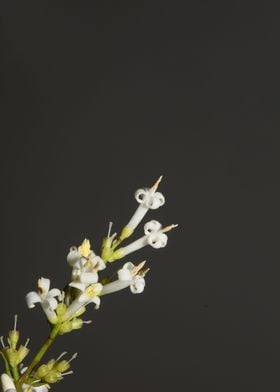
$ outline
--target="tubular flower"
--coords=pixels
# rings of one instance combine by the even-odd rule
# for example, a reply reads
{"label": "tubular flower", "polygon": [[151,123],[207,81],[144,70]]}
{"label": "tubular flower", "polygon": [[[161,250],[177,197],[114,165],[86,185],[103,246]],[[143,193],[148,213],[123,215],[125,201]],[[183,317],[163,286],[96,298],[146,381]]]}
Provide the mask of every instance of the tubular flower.
{"label": "tubular flower", "polygon": [[85,239],[82,244],[79,248],[73,247],[70,250],[67,257],[67,261],[72,268],[72,282],[68,285],[75,288],[84,291],[88,285],[98,282],[98,271],[102,270],[106,268],[105,262],[90,249],[90,244],[89,240]]}
{"label": "tubular flower", "polygon": [[31,292],[26,295],[26,300],[28,308],[34,308],[36,303],[40,303],[50,323],[55,324],[57,321],[57,316],[55,310],[57,307],[58,303],[55,297],[62,298],[62,292],[58,289],[55,288],[50,290],[50,280],[45,278],[40,278],[38,281],[38,292]]}
{"label": "tubular flower", "polygon": [[122,240],[129,237],[145,216],[149,209],[157,209],[165,204],[165,199],[162,193],[156,191],[161,181],[162,175],[151,188],[144,188],[138,189],[135,193],[135,198],[139,205],[137,209],[128,223],[122,231],[120,238]]}
{"label": "tubular flower", "polygon": [[137,266],[130,262],[124,264],[123,268],[118,271],[118,280],[104,285],[102,290],[101,295],[105,295],[130,287],[131,292],[134,294],[138,294],[142,293],[145,287],[145,281],[144,276],[148,270],[142,270],[145,264],[145,260]]}
{"label": "tubular flower", "polygon": [[95,305],[95,309],[98,309],[100,305],[100,300],[99,296],[102,290],[103,285],[99,283],[95,283],[88,286],[71,304],[66,311],[63,318],[65,320],[69,319],[73,316],[82,308],[86,306],[90,303],[94,303]]}
{"label": "tubular flower", "polygon": [[165,233],[169,231],[178,226],[179,225],[171,225],[167,227],[163,228],[161,224],[157,220],[153,220],[147,223],[146,223],[144,227],[144,231],[145,235],[139,239],[130,244],[125,247],[120,248],[114,252],[113,261],[124,257],[129,254],[138,250],[145,246],[149,245],[156,249],[158,249],[166,246],[168,239],[167,235]]}

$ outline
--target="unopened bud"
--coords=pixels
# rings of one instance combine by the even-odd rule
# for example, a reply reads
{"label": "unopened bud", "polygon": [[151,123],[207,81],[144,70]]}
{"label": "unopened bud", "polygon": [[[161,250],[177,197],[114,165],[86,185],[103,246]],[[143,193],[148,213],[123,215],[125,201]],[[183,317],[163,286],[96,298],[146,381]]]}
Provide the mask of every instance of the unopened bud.
{"label": "unopened bud", "polygon": [[51,371],[51,372],[47,374],[44,378],[44,381],[50,384],[53,383],[55,383],[61,380],[61,373],[56,371]]}
{"label": "unopened bud", "polygon": [[11,348],[16,349],[17,343],[18,345],[19,337],[19,331],[15,330],[10,330],[12,331],[9,331],[8,337],[8,341]]}
{"label": "unopened bud", "polygon": [[61,324],[60,328],[59,333],[62,335],[66,333],[68,333],[72,331],[72,322],[70,321],[65,321],[65,322]]}
{"label": "unopened bud", "polygon": [[76,330],[82,328],[83,324],[83,320],[80,318],[76,318],[72,320],[72,329]]}
{"label": "unopened bud", "polygon": [[46,364],[44,364],[40,366],[35,373],[34,376],[37,379],[41,379],[45,377],[46,375],[47,374],[48,374],[50,370]]}
{"label": "unopened bud", "polygon": [[55,368],[58,372],[62,373],[66,371],[70,368],[70,365],[68,361],[67,360],[63,360],[57,363]]}
{"label": "unopened bud", "polygon": [[25,346],[23,346],[21,345],[18,350],[18,364],[21,363],[28,354],[30,350]]}
{"label": "unopened bud", "polygon": [[58,317],[59,317],[63,316],[67,309],[67,308],[66,304],[62,303],[60,303],[57,305],[56,312]]}

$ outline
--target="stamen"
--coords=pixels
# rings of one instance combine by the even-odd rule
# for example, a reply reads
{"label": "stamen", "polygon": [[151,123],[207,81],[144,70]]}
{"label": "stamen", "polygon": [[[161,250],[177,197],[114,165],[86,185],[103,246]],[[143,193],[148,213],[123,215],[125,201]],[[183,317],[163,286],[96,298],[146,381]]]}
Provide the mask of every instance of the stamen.
{"label": "stamen", "polygon": [[74,371],[73,370],[63,373],[61,373],[61,376],[64,376],[69,375],[74,373]]}
{"label": "stamen", "polygon": [[25,343],[24,347],[27,347],[28,343],[29,345],[30,339],[31,338],[27,338],[26,342]]}
{"label": "stamen", "polygon": [[56,360],[56,362],[60,360],[63,356],[67,354],[66,350],[65,352],[62,352]]}
{"label": "stamen", "polygon": [[158,188],[159,185],[163,177],[164,176],[160,176],[159,178],[151,188],[152,189],[150,189],[152,193],[155,193]]}
{"label": "stamen", "polygon": [[161,228],[161,232],[164,232],[162,233],[170,231],[179,226],[178,224],[173,224],[171,225],[166,227],[162,229]]}
{"label": "stamen", "polygon": [[111,233],[112,225],[113,227],[113,223],[111,220],[109,223],[109,227],[107,237],[109,238]]}
{"label": "stamen", "polygon": [[135,267],[132,271],[132,276],[136,276],[141,269],[142,269],[146,262],[146,260],[145,260],[142,262],[137,266],[135,266]]}
{"label": "stamen", "polygon": [[4,337],[2,336],[1,335],[0,340],[2,345],[5,350],[6,346],[4,342]]}
{"label": "stamen", "polygon": [[88,321],[83,321],[83,324],[91,324],[92,322],[92,320],[86,320]]}
{"label": "stamen", "polygon": [[14,326],[13,330],[16,331],[17,326],[18,316],[19,315],[15,314],[14,319]]}
{"label": "stamen", "polygon": [[77,351],[74,355],[73,353],[73,356],[68,360],[68,364],[69,363],[75,359],[78,355]]}

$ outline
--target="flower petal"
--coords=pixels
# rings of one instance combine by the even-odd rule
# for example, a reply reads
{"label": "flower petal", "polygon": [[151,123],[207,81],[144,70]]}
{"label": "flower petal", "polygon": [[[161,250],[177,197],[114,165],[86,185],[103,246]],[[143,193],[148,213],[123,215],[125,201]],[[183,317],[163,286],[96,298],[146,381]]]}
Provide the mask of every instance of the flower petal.
{"label": "flower petal", "polygon": [[60,297],[62,294],[60,290],[56,288],[51,289],[48,293],[47,298],[49,299],[51,297],[56,297],[56,296]]}
{"label": "flower petal", "polygon": [[29,292],[25,297],[28,308],[30,308],[30,309],[35,307],[35,303],[42,302],[42,300],[38,293],[33,291],[34,292]]}
{"label": "flower petal", "polygon": [[133,281],[130,287],[131,292],[134,294],[139,294],[143,292],[145,287],[145,279],[143,277],[137,276],[136,276]]}
{"label": "flower petal", "polygon": [[38,281],[38,287],[40,291],[41,291],[43,295],[46,295],[48,293],[50,286],[50,279],[41,277]]}

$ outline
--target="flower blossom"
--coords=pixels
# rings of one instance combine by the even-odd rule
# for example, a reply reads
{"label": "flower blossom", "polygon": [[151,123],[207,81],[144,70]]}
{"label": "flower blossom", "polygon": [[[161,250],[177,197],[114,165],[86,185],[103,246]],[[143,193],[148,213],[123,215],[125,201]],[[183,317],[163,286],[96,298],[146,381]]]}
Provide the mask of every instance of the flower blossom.
{"label": "flower blossom", "polygon": [[118,271],[118,280],[109,283],[103,286],[102,290],[101,295],[105,295],[130,287],[130,289],[133,294],[137,294],[142,293],[145,287],[145,281],[144,277],[148,270],[143,270],[144,264],[145,266],[145,261],[136,266],[130,262],[124,264],[123,268]]}
{"label": "flower blossom", "polygon": [[144,233],[145,235],[132,243],[115,251],[113,256],[115,260],[122,258],[129,254],[138,250],[145,246],[149,245],[156,249],[158,249],[166,246],[168,239],[167,235],[165,233],[169,231],[178,226],[179,225],[171,225],[167,227],[163,228],[161,224],[157,220],[153,220],[145,224],[144,229]]}
{"label": "flower blossom", "polygon": [[135,193],[135,198],[139,205],[137,209],[128,223],[123,229],[121,234],[120,239],[123,240],[131,235],[147,213],[149,209],[157,209],[165,204],[165,199],[162,193],[156,191],[161,181],[162,175],[151,188],[144,188],[138,189]]}
{"label": "flower blossom", "polygon": [[69,264],[72,268],[72,282],[68,285],[75,288],[84,291],[88,285],[98,282],[98,271],[102,270],[106,268],[105,262],[90,249],[90,244],[89,240],[85,239],[79,248],[71,247],[69,252],[67,256],[67,260]]}
{"label": "flower blossom", "polygon": [[95,283],[88,286],[71,304],[66,311],[63,318],[65,320],[70,319],[82,308],[86,306],[91,303],[95,303],[95,309],[98,309],[100,305],[100,300],[99,296],[102,290],[103,285],[99,283]]}
{"label": "flower blossom", "polygon": [[55,297],[62,299],[62,292],[58,289],[55,288],[50,290],[50,280],[45,278],[40,278],[38,281],[38,292],[29,292],[26,296],[26,300],[28,308],[34,308],[36,303],[40,303],[50,323],[55,324],[57,321],[57,316],[55,310],[57,308],[58,302]]}

